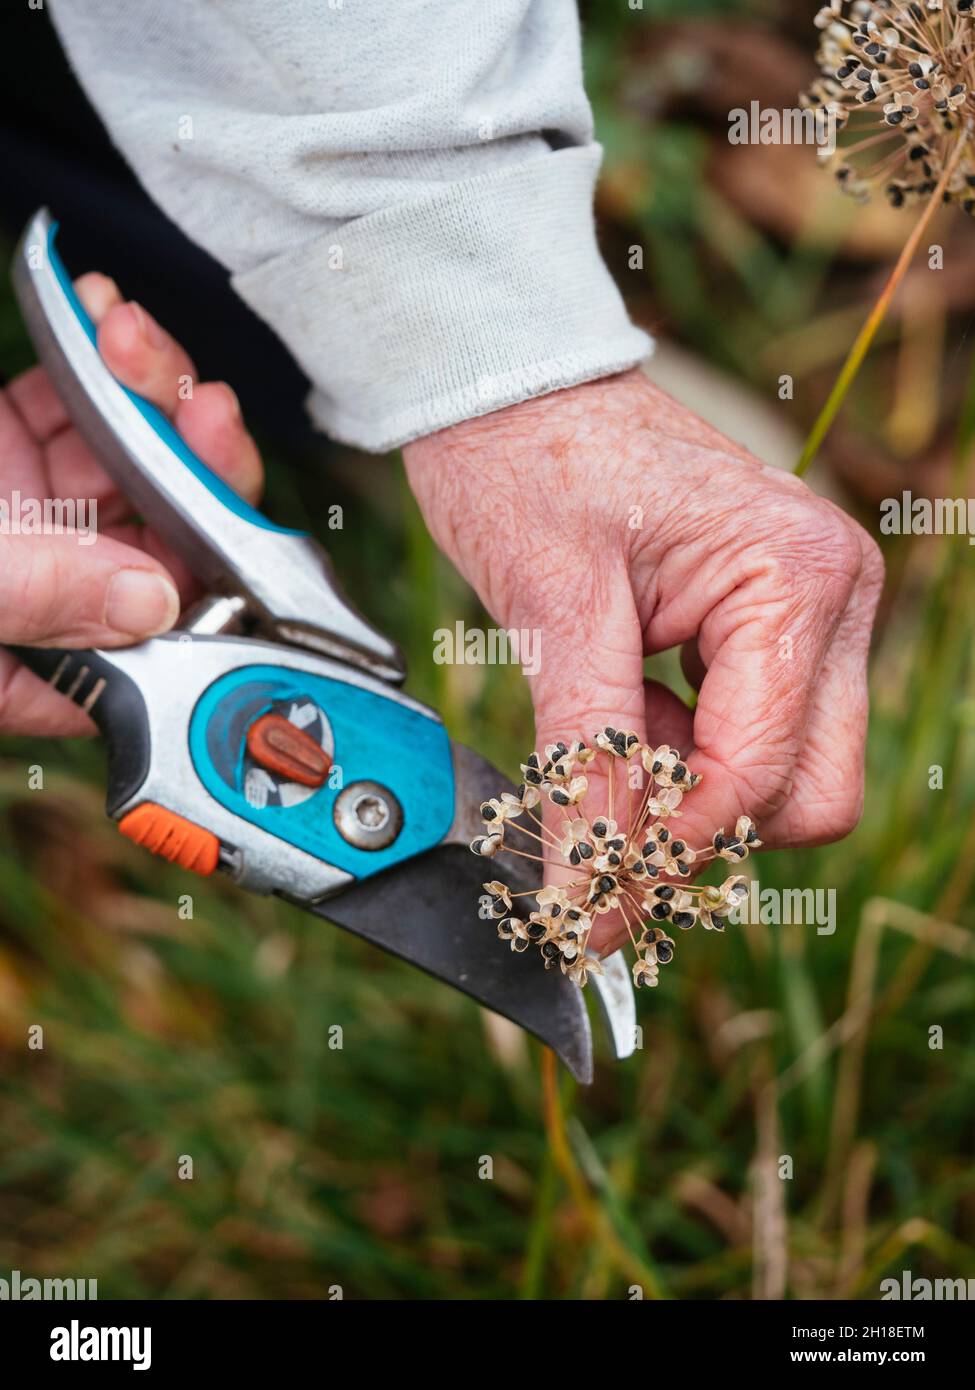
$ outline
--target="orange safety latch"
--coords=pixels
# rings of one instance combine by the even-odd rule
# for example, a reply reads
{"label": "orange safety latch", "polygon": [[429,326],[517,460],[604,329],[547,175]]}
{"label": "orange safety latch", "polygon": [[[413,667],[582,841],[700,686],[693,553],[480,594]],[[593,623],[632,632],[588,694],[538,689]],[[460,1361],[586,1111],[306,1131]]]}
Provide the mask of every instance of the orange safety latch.
{"label": "orange safety latch", "polygon": [[203,875],[212,874],[217,867],[219,856],[219,839],[212,832],[155,803],[146,802],[128,812],[118,823],[120,831],[133,841],[168,860],[179,864],[184,868]]}
{"label": "orange safety latch", "polygon": [[308,787],[319,787],[324,784],[331,766],[331,758],[310,735],[279,714],[267,713],[256,720],[248,730],[246,738],[247,750],[255,761],[275,774]]}

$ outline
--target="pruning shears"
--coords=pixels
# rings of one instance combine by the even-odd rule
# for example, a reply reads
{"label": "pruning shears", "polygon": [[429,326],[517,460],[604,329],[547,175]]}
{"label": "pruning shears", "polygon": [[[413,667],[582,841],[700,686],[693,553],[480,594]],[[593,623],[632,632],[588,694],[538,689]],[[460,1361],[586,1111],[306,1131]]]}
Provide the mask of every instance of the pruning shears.
{"label": "pruning shears", "polygon": [[[175,631],[128,648],[91,650],[16,649],[21,660],[91,715],[108,742],[107,811],[126,836],[189,871],[227,874],[243,889],[277,895],[400,956],[522,1026],[551,1047],[579,1080],[591,1080],[593,1042],[580,988],[532,957],[515,957],[477,915],[484,865],[467,847],[480,830],[479,805],[511,785],[482,757],[450,739],[438,714],[399,689],[406,673],[402,653],[350,605],[321,546],[305,533],[279,527],[246,502],[204,464],[156,407],[115,380],[98,353],[95,327],[80,302],[55,246],[57,223],[42,209],[30,220],[14,256],[13,287],[37,353],[76,426],[116,484],[210,591]],[[636,1044],[630,971],[619,953],[594,980],[616,1056],[628,1056]],[[515,890],[534,887],[530,867],[507,872]]]}

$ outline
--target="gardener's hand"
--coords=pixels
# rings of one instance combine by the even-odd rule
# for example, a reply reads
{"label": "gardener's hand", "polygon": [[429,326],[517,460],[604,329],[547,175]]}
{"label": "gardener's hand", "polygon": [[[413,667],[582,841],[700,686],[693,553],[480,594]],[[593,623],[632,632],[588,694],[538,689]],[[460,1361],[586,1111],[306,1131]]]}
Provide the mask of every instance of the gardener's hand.
{"label": "gardener's hand", "polygon": [[[34,367],[0,393],[0,494],[9,505],[17,492],[21,503],[49,498],[97,500],[97,536],[92,544],[79,544],[76,535],[13,534],[11,526],[0,532],[0,643],[71,647],[126,645],[170,628],[195,590],[187,570],[150,531],[134,523],[130,505],[111,482],[72,426],[43,369]],[[256,447],[245,429],[233,391],[222,383],[198,384],[188,355],[138,306],[124,302],[112,281],[93,273],[77,281],[78,293],[99,326],[98,345],[108,365],[126,385],[142,393],[167,413],[195,452],[251,501],[261,491],[262,471]],[[86,715],[0,649],[0,731],[27,734],[82,734],[94,729]],[[186,382],[194,382],[189,398],[180,397]]]}
{"label": "gardener's hand", "polygon": [[[558,739],[591,738],[604,725],[635,731],[641,739],[678,748],[705,780],[684,802],[681,837],[697,848],[743,813],[752,816],[766,845],[821,844],[849,833],[862,811],[867,710],[866,662],[872,623],[883,577],[878,547],[849,517],[794,478],[759,463],[634,371],[531,401],[441,431],[406,447],[408,475],[432,533],[501,625],[541,632],[540,670],[532,682],[539,748]],[[700,692],[694,713],[668,688],[644,678],[644,656],[682,645],[685,672]],[[600,918],[591,943],[599,951],[621,943],[622,929]]]}

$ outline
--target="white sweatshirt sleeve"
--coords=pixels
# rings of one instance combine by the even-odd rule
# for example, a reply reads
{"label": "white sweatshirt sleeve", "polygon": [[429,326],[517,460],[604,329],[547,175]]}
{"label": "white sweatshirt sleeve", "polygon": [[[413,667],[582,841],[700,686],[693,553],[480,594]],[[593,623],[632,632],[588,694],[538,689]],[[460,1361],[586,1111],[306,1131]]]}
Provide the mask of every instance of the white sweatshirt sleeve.
{"label": "white sweatshirt sleeve", "polygon": [[633,366],[650,351],[651,340],[631,323],[596,246],[591,197],[601,157],[583,87],[575,0],[151,0],[53,0],[54,22],[87,94],[150,194],[184,231],[230,269],[235,290],[282,338],[313,383],[310,413],[331,435],[366,449],[383,451],[471,416]]}

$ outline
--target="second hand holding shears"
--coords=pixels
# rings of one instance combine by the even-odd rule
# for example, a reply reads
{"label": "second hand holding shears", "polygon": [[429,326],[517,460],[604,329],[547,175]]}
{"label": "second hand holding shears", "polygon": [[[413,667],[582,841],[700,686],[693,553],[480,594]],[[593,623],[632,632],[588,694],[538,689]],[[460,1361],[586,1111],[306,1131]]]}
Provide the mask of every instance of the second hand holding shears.
{"label": "second hand holding shears", "polygon": [[[503,790],[505,780],[487,761],[449,738],[437,713],[400,691],[406,668],[400,650],[356,611],[341,591],[327,555],[310,536],[277,526],[240,497],[196,456],[158,408],[117,382],[98,353],[95,326],[80,303],[55,246],[56,225],[43,209],[27,225],[14,259],[14,290],[40,359],[75,425],[115,483],[210,591],[173,632],[128,648],[91,650],[16,649],[23,661],[91,714],[109,744],[107,812],[132,839],[197,873],[228,873],[242,888],[279,895],[407,960],[531,1031],[555,1051],[579,1080],[592,1079],[592,1040],[581,992],[574,983],[501,950],[491,924],[477,919],[484,864],[467,845],[481,831],[479,804]],[[595,981],[616,1056],[628,1056],[635,1046],[635,1018],[629,970],[618,954]],[[530,866],[510,877],[516,891],[534,887]]]}

